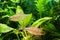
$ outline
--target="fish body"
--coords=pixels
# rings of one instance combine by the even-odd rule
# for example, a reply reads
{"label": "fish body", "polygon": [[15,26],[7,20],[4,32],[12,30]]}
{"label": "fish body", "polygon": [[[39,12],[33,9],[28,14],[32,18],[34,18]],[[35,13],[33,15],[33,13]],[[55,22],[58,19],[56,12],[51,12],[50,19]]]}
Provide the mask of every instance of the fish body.
{"label": "fish body", "polygon": [[36,35],[44,35],[46,33],[41,29],[33,27],[29,27],[24,29],[31,34]]}
{"label": "fish body", "polygon": [[12,16],[9,18],[11,21],[17,21],[22,20],[28,16],[28,14],[16,14]]}

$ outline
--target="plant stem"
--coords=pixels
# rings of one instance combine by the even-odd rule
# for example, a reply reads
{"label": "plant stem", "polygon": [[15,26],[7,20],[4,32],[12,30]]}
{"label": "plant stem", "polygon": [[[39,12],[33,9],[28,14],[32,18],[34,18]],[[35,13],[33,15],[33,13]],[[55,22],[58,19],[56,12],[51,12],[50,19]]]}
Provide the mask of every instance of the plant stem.
{"label": "plant stem", "polygon": [[4,38],[5,37],[10,34],[14,32],[12,32],[7,34],[1,39],[3,40]]}
{"label": "plant stem", "polygon": [[27,36],[26,30],[24,30],[25,36]]}
{"label": "plant stem", "polygon": [[16,34],[17,38],[17,40],[20,40],[18,34]]}
{"label": "plant stem", "polygon": [[24,38],[25,36],[23,32],[22,31],[21,33]]}
{"label": "plant stem", "polygon": [[40,18],[42,18],[42,12],[38,12],[40,13]]}

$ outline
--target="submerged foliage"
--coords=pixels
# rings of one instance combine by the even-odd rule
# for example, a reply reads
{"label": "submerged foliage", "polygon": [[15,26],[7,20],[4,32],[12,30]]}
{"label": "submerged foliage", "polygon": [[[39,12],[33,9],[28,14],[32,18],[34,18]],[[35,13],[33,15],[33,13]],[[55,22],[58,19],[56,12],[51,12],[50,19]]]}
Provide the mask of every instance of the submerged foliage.
{"label": "submerged foliage", "polygon": [[60,40],[60,1],[58,0],[0,0],[0,40]]}

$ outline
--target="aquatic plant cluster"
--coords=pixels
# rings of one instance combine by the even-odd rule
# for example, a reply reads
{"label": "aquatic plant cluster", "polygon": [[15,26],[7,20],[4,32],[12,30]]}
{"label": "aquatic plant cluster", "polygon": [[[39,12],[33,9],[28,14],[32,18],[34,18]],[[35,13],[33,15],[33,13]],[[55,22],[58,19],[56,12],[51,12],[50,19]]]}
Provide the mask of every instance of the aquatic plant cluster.
{"label": "aquatic plant cluster", "polygon": [[0,0],[0,40],[60,40],[60,0]]}

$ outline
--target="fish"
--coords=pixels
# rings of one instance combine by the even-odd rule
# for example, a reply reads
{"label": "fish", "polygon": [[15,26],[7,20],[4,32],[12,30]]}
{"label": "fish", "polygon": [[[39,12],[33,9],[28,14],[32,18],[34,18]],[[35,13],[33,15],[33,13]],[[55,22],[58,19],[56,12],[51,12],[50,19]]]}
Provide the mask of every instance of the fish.
{"label": "fish", "polygon": [[44,35],[45,33],[43,30],[35,27],[29,27],[24,29],[29,33],[33,35]]}
{"label": "fish", "polygon": [[22,20],[28,16],[28,14],[18,14],[20,13],[14,15],[10,17],[9,16],[9,20],[13,21],[17,21]]}

